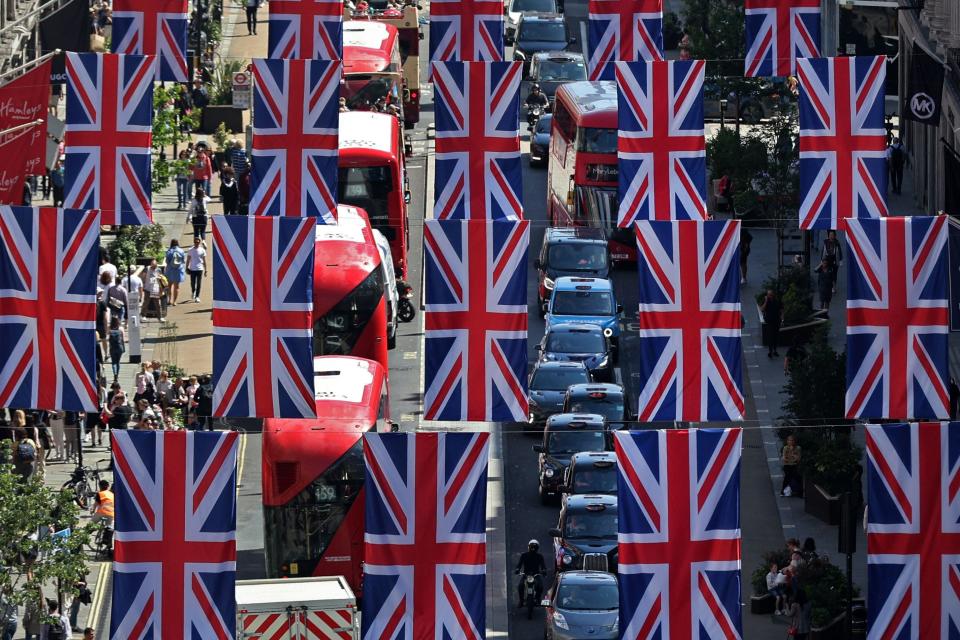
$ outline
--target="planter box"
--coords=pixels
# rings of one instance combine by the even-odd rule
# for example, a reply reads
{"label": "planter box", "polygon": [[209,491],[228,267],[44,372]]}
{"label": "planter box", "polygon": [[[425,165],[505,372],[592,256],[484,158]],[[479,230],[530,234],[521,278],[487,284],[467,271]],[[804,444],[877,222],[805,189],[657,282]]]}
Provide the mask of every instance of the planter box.
{"label": "planter box", "polygon": [[751,597],[750,604],[750,610],[752,614],[765,615],[769,615],[774,613],[776,604],[776,600],[770,593],[762,595],[755,595]]}
{"label": "planter box", "polygon": [[242,118],[243,110],[234,108],[228,105],[209,105],[203,109],[200,127],[200,133],[213,134],[217,129],[220,123],[223,122],[227,130],[234,132],[243,132],[243,123]]}
{"label": "planter box", "polygon": [[[799,339],[801,343],[807,343],[816,329],[828,322],[827,314],[827,310],[817,310],[812,312],[807,321],[799,324],[781,326],[779,334],[779,346],[786,347],[793,344],[794,340]],[[761,337],[763,346],[767,346],[766,337],[763,328],[765,324],[762,313],[758,304],[757,311],[761,326]]]}
{"label": "planter box", "polygon": [[805,477],[804,480],[804,511],[830,525],[835,525],[839,524],[840,516],[840,509],[841,505],[839,496],[828,495],[822,488]]}

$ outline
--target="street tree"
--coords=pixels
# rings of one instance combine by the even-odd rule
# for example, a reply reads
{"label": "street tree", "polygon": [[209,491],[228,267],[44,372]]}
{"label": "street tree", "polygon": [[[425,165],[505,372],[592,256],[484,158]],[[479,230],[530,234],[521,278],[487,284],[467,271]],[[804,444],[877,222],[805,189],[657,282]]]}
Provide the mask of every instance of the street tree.
{"label": "street tree", "polygon": [[10,441],[0,442],[0,542],[2,570],[0,570],[0,593],[5,601],[30,607],[46,613],[44,597],[54,595],[60,600],[65,593],[77,593],[73,586],[86,576],[84,548],[89,542],[93,525],[80,526],[79,511],[70,494],[47,487],[36,474],[25,482],[7,461],[11,459]]}

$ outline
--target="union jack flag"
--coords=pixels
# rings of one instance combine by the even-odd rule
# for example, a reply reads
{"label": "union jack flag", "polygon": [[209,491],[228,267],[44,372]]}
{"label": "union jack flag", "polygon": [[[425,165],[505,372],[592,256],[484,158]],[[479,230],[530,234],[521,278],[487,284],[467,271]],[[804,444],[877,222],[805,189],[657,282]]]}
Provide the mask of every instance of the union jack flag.
{"label": "union jack flag", "polygon": [[149,224],[152,220],[151,193],[151,157],[153,94],[156,60],[155,56],[67,52],[66,56],[67,88],[65,151],[65,208],[100,209],[102,225]]}
{"label": "union jack flag", "polygon": [[820,56],[820,34],[821,0],[745,0],[745,24],[746,42],[745,75],[749,77],[770,76],[789,76],[794,74],[797,58],[816,58]]}
{"label": "union jack flag", "polygon": [[434,216],[438,219],[522,219],[522,176],[519,131],[519,94],[522,64],[518,62],[437,62],[433,67],[436,115],[436,161]]}
{"label": "union jack flag", "polygon": [[343,33],[343,3],[327,0],[271,0],[269,16],[268,57],[274,59],[311,59],[329,61],[342,61]]}
{"label": "union jack flag", "polygon": [[945,216],[890,218],[879,220],[846,220],[847,244],[852,263],[848,271],[847,330],[847,375],[846,414],[850,418],[899,419],[924,418],[944,418],[949,416],[948,365],[948,287],[947,220]]}
{"label": "union jack flag", "polygon": [[363,640],[456,638],[467,640],[480,640],[485,637],[486,512],[488,433],[368,433],[364,435],[365,483],[364,589],[362,620]]}
{"label": "union jack flag", "polygon": [[338,104],[341,67],[339,62],[315,60],[286,60],[258,59],[253,61],[254,93],[253,137],[250,215],[308,216],[317,218],[316,222],[329,223],[335,221],[338,153]]}
{"label": "union jack flag", "polygon": [[424,416],[426,420],[513,421],[525,420],[527,415],[527,338],[526,265],[529,240],[529,223],[525,221],[427,220],[424,225],[425,269],[425,375]]}
{"label": "union jack flag", "polygon": [[274,418],[315,417],[312,352],[312,295],[315,245],[315,224],[310,218],[251,217],[247,218],[214,216],[213,221],[214,249],[213,272],[214,380],[213,415]]}
{"label": "union jack flag", "polygon": [[589,80],[615,80],[614,61],[633,62],[663,60],[662,19],[663,15],[662,0],[589,0],[588,17],[589,57],[588,62]]}
{"label": "union jack flag", "polygon": [[504,48],[503,3],[499,0],[434,0],[430,5],[430,63],[457,61],[502,61],[504,57]]}
{"label": "union jack flag", "polygon": [[641,221],[636,223],[639,279],[639,355],[637,364],[641,382],[638,410],[639,421],[725,421],[742,419],[744,411],[741,366],[741,326],[739,276],[740,221]]}
{"label": "union jack flag", "polygon": [[703,100],[704,60],[686,61],[615,62],[618,90],[619,227],[628,228],[637,220],[701,220],[706,218],[706,166]]}
{"label": "union jack flag", "polygon": [[234,591],[236,559],[236,488],[237,432],[116,431],[112,435],[116,516],[110,637],[131,640],[162,638],[234,638],[236,622]]}
{"label": "union jack flag", "polygon": [[188,82],[188,69],[186,57],[188,17],[188,0],[114,0],[112,17],[112,52],[120,54],[152,55],[157,57],[156,81]]}
{"label": "union jack flag", "polygon": [[99,214],[95,211],[0,206],[0,359],[0,406],[29,407],[53,410],[96,411],[99,403],[95,381],[96,359],[95,314],[99,240]]}
{"label": "union jack flag", "polygon": [[867,537],[869,597],[868,602],[868,639],[890,638],[913,640],[932,638],[955,638],[960,624],[960,464],[960,422],[868,425],[866,430],[867,458]]}
{"label": "union jack flag", "polygon": [[742,635],[740,572],[741,568],[739,488],[742,432],[740,428],[614,432],[618,469],[618,482],[620,614],[621,638],[644,640],[655,637],[676,640],[707,638],[741,639]]}
{"label": "union jack flag", "polygon": [[800,226],[804,229],[836,229],[843,218],[877,218],[887,215],[886,196],[887,169],[885,156],[884,93],[886,57],[801,58],[796,62],[800,84],[799,114],[800,134]]}

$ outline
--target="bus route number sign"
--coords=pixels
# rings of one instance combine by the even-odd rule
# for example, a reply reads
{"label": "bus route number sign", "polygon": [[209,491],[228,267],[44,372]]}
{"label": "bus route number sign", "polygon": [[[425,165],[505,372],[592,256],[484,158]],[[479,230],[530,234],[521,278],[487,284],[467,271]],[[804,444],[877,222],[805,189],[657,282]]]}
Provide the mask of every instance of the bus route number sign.
{"label": "bus route number sign", "polygon": [[249,109],[251,105],[251,82],[250,73],[245,71],[233,73],[232,84],[232,107],[240,109]]}

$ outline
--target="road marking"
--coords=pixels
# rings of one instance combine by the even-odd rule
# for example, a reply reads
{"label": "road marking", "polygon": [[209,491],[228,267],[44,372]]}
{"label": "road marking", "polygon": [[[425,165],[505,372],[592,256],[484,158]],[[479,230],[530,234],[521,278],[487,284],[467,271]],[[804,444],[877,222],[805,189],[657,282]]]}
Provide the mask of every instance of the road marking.
{"label": "road marking", "polygon": [[242,481],[244,465],[244,461],[246,446],[246,433],[240,433],[239,436],[240,440],[238,448],[237,477],[236,495],[239,500],[239,493],[242,486]]}
{"label": "road marking", "polygon": [[416,360],[417,358],[418,352],[416,351],[405,351],[407,352],[403,352],[403,354],[402,358],[405,360]]}
{"label": "road marking", "polygon": [[91,607],[88,613],[87,626],[96,628],[97,619],[104,600],[106,576],[109,562],[100,562],[99,571],[93,594]]}
{"label": "road marking", "polygon": [[757,413],[769,413],[769,410],[767,409],[762,408],[758,408],[756,409]]}
{"label": "road marking", "polygon": [[784,529],[795,529],[796,527],[796,525],[792,524],[783,524],[782,527]]}

